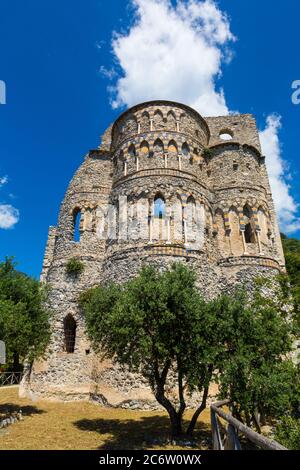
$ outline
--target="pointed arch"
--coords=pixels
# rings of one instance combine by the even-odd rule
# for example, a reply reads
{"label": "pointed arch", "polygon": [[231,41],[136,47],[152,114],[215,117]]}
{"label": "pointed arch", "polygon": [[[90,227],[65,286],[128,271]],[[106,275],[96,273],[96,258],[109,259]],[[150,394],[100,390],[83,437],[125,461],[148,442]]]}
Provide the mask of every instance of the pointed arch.
{"label": "pointed arch", "polygon": [[64,319],[63,323],[64,329],[64,348],[67,353],[74,353],[75,348],[76,336],[76,329],[77,327],[76,322],[74,318],[71,314],[68,314]]}
{"label": "pointed arch", "polygon": [[172,131],[176,131],[177,126],[176,123],[176,118],[174,113],[172,112],[174,111],[169,111],[167,115],[167,129]]}
{"label": "pointed arch", "polygon": [[182,153],[185,157],[189,157],[190,155],[190,148],[189,146],[185,141],[182,145]]}
{"label": "pointed arch", "polygon": [[124,123],[123,128],[122,130],[124,134],[130,134],[137,133],[138,129],[138,125],[136,117],[134,115],[130,115],[126,120]]}
{"label": "pointed arch", "polygon": [[161,219],[165,217],[166,213],[166,207],[165,200],[164,196],[160,193],[157,193],[154,199],[154,217]]}
{"label": "pointed arch", "polygon": [[153,122],[153,126],[155,130],[160,129],[165,127],[164,122],[163,115],[161,111],[160,110],[156,110],[154,114]]}
{"label": "pointed arch", "polygon": [[150,116],[148,112],[146,111],[145,110],[142,114],[140,122],[140,131],[142,132],[146,132],[150,131]]}
{"label": "pointed arch", "polygon": [[136,155],[136,149],[134,144],[131,144],[128,149],[128,153],[130,156],[131,157],[135,157]]}
{"label": "pointed arch", "polygon": [[256,236],[254,227],[253,212],[251,208],[248,203],[244,205],[243,210],[244,223],[245,227],[244,231],[245,235],[245,240],[246,244],[256,243]]}
{"label": "pointed arch", "polygon": [[148,142],[144,140],[144,141],[141,142],[140,147],[141,154],[145,155],[149,155],[149,146]]}
{"label": "pointed arch", "polygon": [[173,155],[178,153],[178,148],[176,143],[175,140],[171,140],[168,145],[168,153],[174,154]]}
{"label": "pointed arch", "polygon": [[158,138],[158,139],[155,140],[153,148],[155,153],[158,154],[162,154],[164,151],[164,146],[162,140]]}

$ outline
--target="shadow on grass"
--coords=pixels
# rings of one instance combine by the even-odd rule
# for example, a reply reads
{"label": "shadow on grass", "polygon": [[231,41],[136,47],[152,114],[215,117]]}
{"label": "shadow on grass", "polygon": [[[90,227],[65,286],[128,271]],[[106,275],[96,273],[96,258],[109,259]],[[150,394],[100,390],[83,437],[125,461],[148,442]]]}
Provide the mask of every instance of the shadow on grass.
{"label": "shadow on grass", "polygon": [[7,403],[3,404],[0,404],[0,416],[3,415],[5,416],[10,415],[14,413],[22,411],[22,415],[25,416],[30,416],[36,414],[40,414],[45,413],[45,411],[40,409],[35,406],[27,405],[29,406],[24,406],[18,405],[11,403]]}
{"label": "shadow on grass", "polygon": [[[169,420],[167,417],[157,415],[149,417],[143,417],[138,420],[122,419],[82,419],[73,424],[82,431],[97,432],[100,434],[105,442],[98,449],[113,450],[111,449],[133,450],[157,447],[163,448],[170,445]],[[197,443],[198,449],[201,445],[207,448],[210,447],[211,439],[211,433],[210,426],[200,422],[193,437],[193,441]],[[185,427],[188,422],[184,422]]]}

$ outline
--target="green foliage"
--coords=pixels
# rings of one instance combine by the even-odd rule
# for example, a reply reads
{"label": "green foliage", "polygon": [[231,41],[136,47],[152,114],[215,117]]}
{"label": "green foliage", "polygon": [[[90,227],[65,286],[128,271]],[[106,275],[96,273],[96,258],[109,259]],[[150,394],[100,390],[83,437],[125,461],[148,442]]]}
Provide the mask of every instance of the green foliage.
{"label": "green foliage", "polygon": [[278,417],[292,409],[295,393],[294,386],[297,372],[294,364],[288,358],[293,344],[293,328],[289,318],[287,306],[284,302],[285,296],[281,291],[279,283],[272,288],[276,288],[277,296],[271,293],[269,282],[260,280],[253,298],[244,302],[239,302],[239,307],[235,314],[230,314],[230,307],[227,325],[228,350],[220,376],[221,397],[229,398],[233,404],[233,411],[239,418],[244,417],[249,425],[253,422],[257,425],[255,415],[258,410],[262,416]]}
{"label": "green foliage", "polygon": [[[127,366],[133,371],[142,373],[147,379],[158,401],[169,412],[174,436],[182,432],[181,423],[187,395],[195,390],[203,392],[203,400],[191,421],[188,433],[193,431],[197,418],[205,406],[209,384],[214,380],[219,380],[221,397],[231,398],[234,414],[250,423],[257,411],[263,415],[278,417],[298,406],[296,368],[288,358],[292,346],[293,334],[287,306],[286,278],[274,280],[273,285],[263,280],[258,280],[256,290],[250,299],[242,290],[230,296],[220,296],[213,301],[205,302],[195,284],[196,275],[183,264],[174,264],[169,271],[160,272],[153,267],[144,267],[138,276],[121,287],[112,285],[93,288],[81,297],[81,305],[85,313],[87,333],[95,349]],[[167,392],[168,382],[175,372],[178,399],[172,401]],[[274,298],[274,287],[277,293]]]}
{"label": "green foliage", "polygon": [[[195,274],[183,265],[175,263],[170,270],[162,273],[151,267],[144,267],[139,276],[129,282],[121,288],[116,286],[98,287],[81,296],[81,303],[86,315],[87,332],[95,349],[103,352],[109,357],[116,357],[119,363],[127,365],[133,371],[142,373],[148,380],[157,399],[168,411],[172,424],[172,433],[176,435],[182,432],[181,421],[185,406],[185,394],[196,388],[205,391],[204,402],[199,414],[205,406],[209,382],[210,383],[220,347],[216,337],[219,331],[216,320],[200,295],[195,285]],[[171,373],[175,373],[178,390],[178,406],[166,396],[166,382]]]}
{"label": "green foliage", "polygon": [[286,261],[286,265],[289,278],[291,286],[291,290],[294,302],[294,305],[297,318],[298,328],[300,327],[300,240],[292,238],[288,238],[282,234],[282,242]]}
{"label": "green foliage", "polygon": [[292,416],[288,416],[283,418],[276,428],[275,439],[290,450],[300,450],[300,420],[296,418],[290,417]]}
{"label": "green foliage", "polygon": [[9,258],[4,262],[0,263],[0,338],[5,341],[9,358],[14,357],[15,366],[18,367],[19,360],[24,360],[25,356],[31,361],[35,358],[41,356],[45,350],[50,338],[50,333],[49,312],[44,306],[46,295],[45,289],[41,287],[39,282],[16,270],[14,262]]}
{"label": "green foliage", "polygon": [[69,259],[66,265],[66,271],[67,275],[76,277],[80,275],[84,270],[84,265],[79,259],[75,258],[70,258],[72,259]]}
{"label": "green foliage", "polygon": [[212,157],[213,153],[212,149],[211,149],[207,147],[208,148],[204,148],[202,154],[205,159],[208,159]]}

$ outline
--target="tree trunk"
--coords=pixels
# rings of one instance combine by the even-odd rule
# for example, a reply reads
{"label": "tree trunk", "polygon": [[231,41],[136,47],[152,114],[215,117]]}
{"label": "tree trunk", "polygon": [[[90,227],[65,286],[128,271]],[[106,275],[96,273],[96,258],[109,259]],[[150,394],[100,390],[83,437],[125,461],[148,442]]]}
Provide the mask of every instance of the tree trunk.
{"label": "tree trunk", "polygon": [[187,430],[187,435],[191,436],[192,435],[198,419],[203,410],[206,408],[207,397],[208,395],[209,385],[204,388],[202,400],[201,404],[197,409],[193,415]]}
{"label": "tree trunk", "polygon": [[179,412],[178,414],[175,408],[170,401],[165,395],[165,385],[168,373],[171,363],[170,361],[167,361],[163,370],[160,375],[157,364],[155,366],[155,373],[154,371],[156,385],[155,396],[156,400],[166,409],[170,418],[171,426],[171,438],[176,439],[182,436],[182,417]]}
{"label": "tree trunk", "polygon": [[13,355],[13,370],[14,372],[18,372],[20,370],[19,355],[17,352],[14,352]]}

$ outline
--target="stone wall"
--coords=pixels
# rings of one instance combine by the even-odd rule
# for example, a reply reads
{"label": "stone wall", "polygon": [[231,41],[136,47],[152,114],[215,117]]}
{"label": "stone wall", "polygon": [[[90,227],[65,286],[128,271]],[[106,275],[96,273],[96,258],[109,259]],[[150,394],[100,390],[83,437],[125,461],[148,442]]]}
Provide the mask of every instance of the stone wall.
{"label": "stone wall", "polygon": [[[208,299],[222,292],[230,292],[238,285],[245,285],[251,290],[256,276],[271,277],[284,269],[284,260],[278,227],[264,159],[262,155],[254,116],[248,115],[203,118],[194,110],[184,105],[165,101],[155,101],[138,105],[125,112],[104,133],[100,147],[89,152],[70,183],[61,206],[57,227],[50,227],[41,278],[50,287],[49,306],[53,313],[53,334],[45,359],[36,362],[27,370],[20,389],[21,394],[55,400],[93,400],[109,406],[139,407],[155,407],[152,394],[144,379],[97,355],[93,352],[86,336],[83,313],[78,306],[79,294],[92,286],[108,281],[122,283],[135,276],[144,264],[151,263],[164,270],[175,261],[185,262],[197,272],[197,285]],[[66,264],[74,256],[84,264],[84,272],[77,277],[66,275]],[[67,352],[66,319],[70,317],[75,321],[76,329],[73,351]],[[161,213],[157,213],[157,203],[162,204]],[[76,235],[76,222],[80,220]]]}

